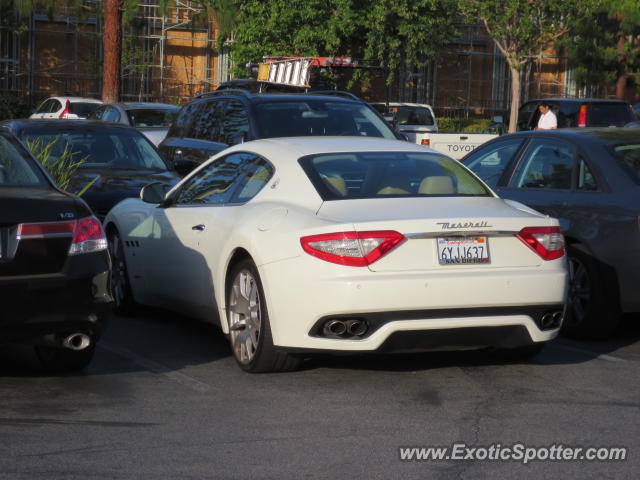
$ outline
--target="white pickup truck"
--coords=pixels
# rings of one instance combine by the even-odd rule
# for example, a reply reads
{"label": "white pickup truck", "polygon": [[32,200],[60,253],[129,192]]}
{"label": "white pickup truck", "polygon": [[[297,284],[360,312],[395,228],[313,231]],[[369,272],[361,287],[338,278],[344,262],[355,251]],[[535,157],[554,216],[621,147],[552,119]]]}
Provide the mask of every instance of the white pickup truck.
{"label": "white pickup truck", "polygon": [[384,103],[371,103],[382,114],[390,114],[399,132],[406,136],[409,140],[417,144],[428,146],[455,159],[460,159],[480,145],[498,136],[497,134],[472,133],[438,133],[438,126],[432,106],[425,104],[390,102],[388,106]]}

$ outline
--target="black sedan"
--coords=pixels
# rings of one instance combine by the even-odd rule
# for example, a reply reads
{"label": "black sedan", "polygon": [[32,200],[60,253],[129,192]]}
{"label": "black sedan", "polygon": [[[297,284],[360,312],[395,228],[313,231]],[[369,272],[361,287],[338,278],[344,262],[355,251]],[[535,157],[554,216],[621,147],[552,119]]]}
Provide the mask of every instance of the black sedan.
{"label": "black sedan", "polygon": [[466,156],[461,161],[504,198],[514,200],[559,219],[567,241],[570,276],[569,306],[564,325],[564,332],[576,336],[597,336],[608,333],[616,326],[620,312],[640,312],[640,296],[637,291],[640,280],[640,135],[637,130],[606,128],[523,132],[504,136],[487,143]]}
{"label": "black sedan", "polygon": [[90,362],[105,322],[110,313],[113,300],[109,291],[110,262],[105,235],[100,224],[84,201],[57,189],[40,165],[7,129],[0,129],[0,343],[22,342],[34,344],[40,361],[46,369],[58,372],[67,372],[83,368]]}
{"label": "black sedan", "polygon": [[11,129],[23,142],[38,141],[41,145],[55,142],[51,155],[61,154],[67,148],[74,154],[74,159],[86,160],[75,173],[69,191],[78,192],[91,182],[90,188],[81,195],[101,221],[113,206],[125,198],[138,196],[142,186],[159,181],[173,186],[180,178],[162,158],[151,142],[135,129],[122,125],[97,121],[71,120],[62,122],[53,120],[10,120],[1,124]]}

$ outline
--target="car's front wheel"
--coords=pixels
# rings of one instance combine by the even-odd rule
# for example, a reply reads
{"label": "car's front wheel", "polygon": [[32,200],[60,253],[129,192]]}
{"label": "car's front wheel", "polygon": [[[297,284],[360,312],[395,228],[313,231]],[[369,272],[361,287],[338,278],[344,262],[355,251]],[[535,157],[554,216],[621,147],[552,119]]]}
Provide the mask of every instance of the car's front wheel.
{"label": "car's front wheel", "polygon": [[112,263],[111,282],[111,291],[114,298],[114,308],[117,313],[133,313],[136,305],[131,291],[123,244],[118,231],[113,228],[108,234],[108,249],[111,256]]}
{"label": "car's front wheel", "polygon": [[254,373],[284,371],[289,371],[298,367],[301,360],[275,348],[273,344],[269,318],[263,290],[258,271],[253,261],[249,259],[245,259],[234,266],[230,272],[226,295],[227,307],[227,318],[229,330],[229,338],[234,356],[239,366],[245,371]]}

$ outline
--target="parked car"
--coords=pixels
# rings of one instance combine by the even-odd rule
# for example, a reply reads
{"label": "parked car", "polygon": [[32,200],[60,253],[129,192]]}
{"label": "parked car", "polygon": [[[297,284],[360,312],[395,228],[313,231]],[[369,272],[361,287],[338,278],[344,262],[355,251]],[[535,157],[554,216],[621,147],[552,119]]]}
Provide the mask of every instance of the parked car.
{"label": "parked car", "polygon": [[303,136],[366,136],[396,139],[401,138],[371,106],[353,96],[297,94],[257,94],[242,90],[225,89],[202,95],[183,106],[177,118],[159,148],[164,157],[173,161],[176,168],[183,175],[229,146],[252,140],[264,138]]}
{"label": "parked car", "polygon": [[386,103],[380,102],[374,102],[370,104],[382,115],[392,114],[394,119],[395,124],[400,132],[406,135],[414,143],[421,144],[417,135],[427,132],[438,132],[438,126],[434,111],[430,105],[424,104],[393,102]]}
{"label": "parked car", "polygon": [[72,179],[70,191],[77,192],[90,182],[94,182],[82,197],[90,206],[98,218],[102,220],[109,210],[122,199],[138,195],[142,186],[157,181],[174,184],[181,178],[160,155],[156,149],[146,137],[131,127],[97,121],[79,120],[60,122],[52,120],[11,120],[0,123],[11,130],[24,142],[38,140],[44,143],[55,142],[51,155],[58,156],[69,147],[77,160],[86,159]]}
{"label": "parked car", "polygon": [[228,336],[239,367],[252,372],[292,369],[300,362],[297,355],[315,352],[380,352],[447,347],[502,347],[520,355],[532,355],[557,334],[561,322],[566,283],[563,239],[557,221],[516,203],[499,199],[465,168],[452,159],[408,142],[371,138],[304,138],[258,140],[229,148],[199,167],[166,194],[160,183],[143,187],[140,198],[121,201],[104,220],[114,261],[113,292],[121,309],[136,303],[172,309],[218,324]]}
{"label": "parked car", "polygon": [[100,223],[83,200],[57,189],[40,165],[8,130],[0,127],[0,302],[2,309],[0,320],[0,343],[26,342],[34,345],[42,365],[50,371],[65,372],[81,369],[90,363],[98,340],[111,310],[112,298],[109,291],[110,259],[107,250],[107,242]]}
{"label": "parked car", "polygon": [[89,117],[89,119],[100,120],[124,124],[135,128],[145,135],[156,147],[164,139],[180,108],[174,105],[157,103],[129,103],[102,104]]}
{"label": "parked car", "polygon": [[536,129],[540,113],[538,108],[542,102],[551,105],[551,111],[556,115],[558,128],[593,127],[621,127],[637,119],[630,104],[626,102],[616,100],[596,99],[589,98],[585,99],[573,98],[547,98],[528,101],[520,107],[518,117],[518,131]]}
{"label": "parked car", "polygon": [[69,119],[85,119],[103,102],[98,99],[78,97],[51,97],[42,102],[39,106],[29,118],[46,118]]}
{"label": "parked car", "polygon": [[571,281],[569,293],[569,314],[564,324],[565,331],[571,335],[596,336],[608,333],[616,326],[620,310],[627,312],[640,312],[640,297],[637,292],[640,281],[640,241],[638,197],[640,193],[640,133],[631,129],[575,129],[547,131],[525,132],[504,136],[487,144],[465,157],[462,162],[482,179],[502,197],[523,203],[539,211],[559,219],[567,242]]}

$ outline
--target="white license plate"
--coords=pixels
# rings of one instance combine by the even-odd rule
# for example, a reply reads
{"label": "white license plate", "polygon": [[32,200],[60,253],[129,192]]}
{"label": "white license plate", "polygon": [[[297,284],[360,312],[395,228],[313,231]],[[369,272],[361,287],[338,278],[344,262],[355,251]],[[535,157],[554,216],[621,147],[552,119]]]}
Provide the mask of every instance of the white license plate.
{"label": "white license plate", "polygon": [[490,263],[488,238],[481,236],[472,236],[468,237],[440,237],[437,239],[439,264],[444,265],[467,264],[477,264]]}

